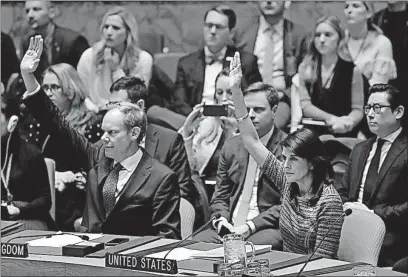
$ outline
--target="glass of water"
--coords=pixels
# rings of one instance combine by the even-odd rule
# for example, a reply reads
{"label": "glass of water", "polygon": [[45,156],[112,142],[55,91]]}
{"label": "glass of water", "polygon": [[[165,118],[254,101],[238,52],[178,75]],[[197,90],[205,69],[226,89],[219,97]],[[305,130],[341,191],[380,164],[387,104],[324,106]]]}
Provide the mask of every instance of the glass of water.
{"label": "glass of water", "polygon": [[222,263],[218,265],[218,269],[217,270],[218,276],[231,276],[231,265],[226,263]]}
{"label": "glass of water", "polygon": [[[246,267],[247,263],[250,263],[255,256],[255,250],[252,242],[245,241],[244,236],[237,234],[228,234],[223,237],[224,257],[224,262],[226,263],[233,264],[238,263]],[[246,245],[250,245],[251,249],[251,256],[247,261],[246,249]]]}

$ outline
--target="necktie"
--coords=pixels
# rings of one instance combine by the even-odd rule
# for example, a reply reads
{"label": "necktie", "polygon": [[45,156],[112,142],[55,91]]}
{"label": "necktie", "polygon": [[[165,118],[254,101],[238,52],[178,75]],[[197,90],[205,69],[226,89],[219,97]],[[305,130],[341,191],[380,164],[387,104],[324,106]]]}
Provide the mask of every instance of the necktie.
{"label": "necktie", "polygon": [[102,192],[104,205],[105,209],[105,213],[106,217],[107,217],[113,208],[115,204],[116,200],[115,195],[117,184],[119,177],[119,171],[123,169],[123,166],[119,163],[117,163],[106,179]]}
{"label": "necktie", "polygon": [[385,141],[386,140],[380,139],[378,139],[377,143],[377,147],[373,158],[369,167],[369,168],[364,186],[363,201],[363,205],[368,200],[372,192],[372,190],[376,182],[378,177],[379,165],[381,153],[381,149]]}
{"label": "necktie", "polygon": [[272,30],[269,41],[270,41],[271,45],[268,45],[270,46],[266,48],[263,65],[263,72],[262,76],[264,83],[271,85],[274,85],[274,72],[278,63],[278,60],[280,56],[280,52],[283,52],[283,45],[279,43],[279,35],[273,27]]}
{"label": "necktie", "polygon": [[245,180],[243,189],[241,195],[242,195],[241,200],[239,204],[237,215],[234,222],[234,226],[238,226],[242,225],[246,223],[249,210],[250,206],[250,201],[252,197],[252,193],[253,187],[255,183],[258,169],[256,161],[251,157],[253,156],[249,156],[249,158],[246,177]]}

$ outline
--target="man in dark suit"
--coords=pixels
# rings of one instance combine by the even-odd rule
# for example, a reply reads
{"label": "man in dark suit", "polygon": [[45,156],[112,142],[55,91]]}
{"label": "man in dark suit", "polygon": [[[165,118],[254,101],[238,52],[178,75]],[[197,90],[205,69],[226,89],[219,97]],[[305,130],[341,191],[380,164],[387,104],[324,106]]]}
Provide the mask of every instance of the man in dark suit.
{"label": "man in dark suit", "polygon": [[[221,213],[221,218],[212,223],[216,230],[210,228],[198,234],[194,239],[199,241],[220,242],[218,234],[223,226],[235,233],[242,234],[249,240],[256,244],[272,244],[274,249],[279,249],[281,245],[281,236],[279,231],[280,193],[274,182],[261,173],[255,162],[244,147],[241,136],[235,136],[226,141],[220,156],[217,175],[217,182],[211,204],[212,214]],[[257,83],[251,85],[245,93],[245,103],[249,110],[249,115],[262,141],[274,155],[279,156],[282,150],[280,144],[287,135],[273,125],[279,99],[277,91],[269,85]]]}
{"label": "man in dark suit", "polygon": [[[164,127],[154,124],[148,123],[145,139],[142,141],[142,145],[149,154],[167,166],[175,172],[178,177],[178,181],[180,188],[180,195],[192,203],[194,202],[194,198],[192,194],[190,169],[186,151],[184,147],[184,142],[182,137],[179,133]],[[144,81],[136,77],[130,76],[126,76],[119,79],[113,83],[110,89],[111,94],[109,100],[110,103],[123,102],[130,102],[138,105],[143,111],[145,108],[145,103],[148,93]]]}
{"label": "man in dark suit", "polygon": [[137,105],[123,102],[108,111],[103,119],[102,128],[105,132],[102,138],[104,144],[94,145],[70,126],[42,90],[33,73],[38,66],[38,59],[41,55],[43,43],[41,36],[36,36],[30,43],[29,49],[21,62],[21,72],[27,91],[24,96],[24,103],[37,120],[51,133],[56,133],[61,139],[61,146],[71,148],[73,152],[77,153],[77,162],[84,168],[89,170],[87,180],[86,201],[82,224],[84,231],[140,236],[151,235],[160,236],[168,238],[180,238],[180,216],[179,212],[180,194],[176,176],[173,171],[153,158],[143,149],[138,147],[146,131],[146,115]]}
{"label": "man in dark suit", "polygon": [[[213,101],[215,89],[215,79],[217,75],[225,67],[229,67],[229,57],[233,57],[237,49],[227,44],[232,41],[233,32],[236,22],[236,14],[231,8],[225,5],[220,5],[212,8],[205,14],[204,21],[204,38],[205,44],[204,48],[190,54],[180,59],[178,63],[175,87],[175,97],[173,109],[176,112],[186,116],[190,113],[195,105],[204,102],[211,104]],[[252,54],[240,51],[242,64],[243,78],[243,87],[245,88],[252,83],[262,81],[258,68],[256,57]]]}
{"label": "man in dark suit", "polygon": [[59,26],[54,23],[54,18],[56,14],[56,9],[55,4],[51,1],[30,1],[25,2],[25,8],[27,20],[31,31],[26,37],[22,39],[22,55],[27,51],[31,37],[35,34],[41,35],[44,39],[44,49],[39,67],[35,76],[40,77],[41,75],[48,66],[59,63],[67,63],[76,68],[79,60],[82,54],[89,46],[89,45],[85,37],[70,29]]}
{"label": "man in dark suit", "polygon": [[341,187],[337,189],[345,202],[344,208],[359,209],[373,212],[383,218],[386,228],[386,232],[379,260],[379,266],[392,266],[395,262],[408,254],[408,166],[407,138],[401,123],[404,113],[404,108],[402,104],[402,93],[390,85],[384,84],[375,84],[370,89],[370,94],[368,102],[364,109],[366,114],[370,130],[375,136],[356,145],[351,154]]}
{"label": "man in dark suit", "polygon": [[306,32],[303,26],[294,23],[288,20],[283,17],[284,11],[290,6],[290,1],[261,1],[259,4],[260,16],[256,17],[246,26],[240,29],[234,39],[238,48],[254,54],[258,59],[258,64],[262,77],[264,83],[269,84],[273,86],[280,91],[280,102],[278,106],[277,115],[275,119],[275,125],[279,128],[286,126],[290,117],[289,101],[292,78],[297,73],[297,68],[301,61],[305,51],[304,40]]}

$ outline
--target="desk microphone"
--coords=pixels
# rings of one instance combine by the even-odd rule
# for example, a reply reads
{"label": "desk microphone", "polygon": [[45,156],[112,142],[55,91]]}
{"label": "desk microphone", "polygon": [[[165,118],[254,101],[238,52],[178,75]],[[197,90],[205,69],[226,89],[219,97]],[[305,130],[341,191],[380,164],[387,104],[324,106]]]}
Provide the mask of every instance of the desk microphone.
{"label": "desk microphone", "polygon": [[301,269],[296,276],[297,277],[301,276],[299,275],[301,274],[316,252],[320,247],[323,241],[325,241],[326,238],[332,229],[335,223],[342,218],[350,215],[351,213],[352,215],[352,209],[346,209],[331,225],[329,229],[325,234],[323,238],[315,249],[309,257]]}
{"label": "desk microphone", "polygon": [[178,243],[172,248],[167,252],[163,259],[167,259],[166,258],[169,254],[172,251],[178,247],[184,242],[191,237],[195,235],[201,231],[209,224],[214,220],[215,220],[221,217],[221,214],[219,213],[217,213],[211,217],[204,225],[188,236],[184,239],[182,240]]}

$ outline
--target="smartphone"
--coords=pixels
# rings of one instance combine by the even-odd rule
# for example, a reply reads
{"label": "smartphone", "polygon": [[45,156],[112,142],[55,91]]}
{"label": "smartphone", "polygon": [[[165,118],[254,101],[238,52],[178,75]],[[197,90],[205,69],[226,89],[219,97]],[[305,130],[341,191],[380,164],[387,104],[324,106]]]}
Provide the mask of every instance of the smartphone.
{"label": "smartphone", "polygon": [[212,116],[216,117],[223,116],[228,116],[228,105],[204,105],[203,108],[203,115],[206,116]]}
{"label": "smartphone", "polygon": [[129,238],[116,238],[114,239],[113,239],[105,243],[106,246],[114,246],[119,244],[124,243],[129,241]]}
{"label": "smartphone", "polygon": [[220,229],[219,233],[218,233],[221,238],[223,238],[223,236],[230,234],[231,234],[231,232],[227,227],[223,226],[220,228]]}

